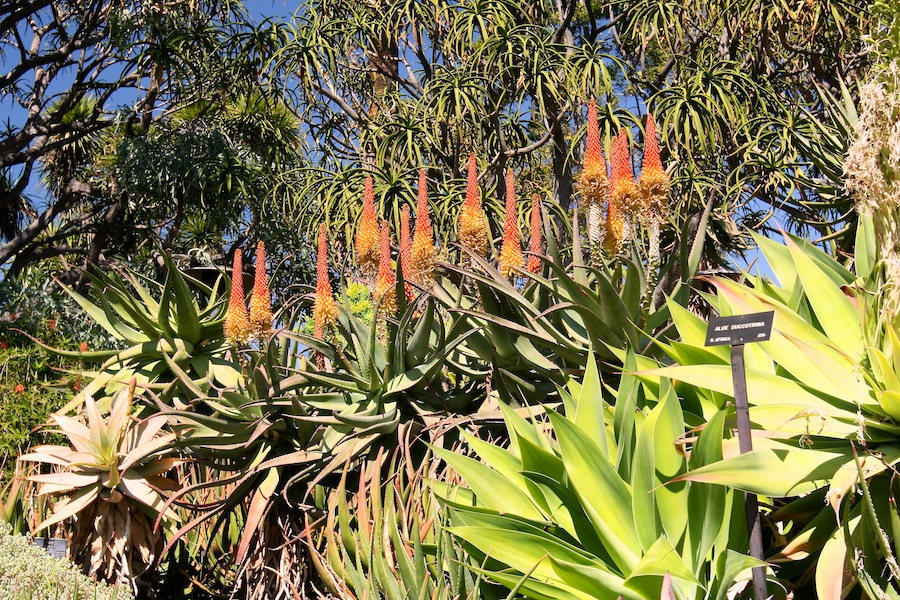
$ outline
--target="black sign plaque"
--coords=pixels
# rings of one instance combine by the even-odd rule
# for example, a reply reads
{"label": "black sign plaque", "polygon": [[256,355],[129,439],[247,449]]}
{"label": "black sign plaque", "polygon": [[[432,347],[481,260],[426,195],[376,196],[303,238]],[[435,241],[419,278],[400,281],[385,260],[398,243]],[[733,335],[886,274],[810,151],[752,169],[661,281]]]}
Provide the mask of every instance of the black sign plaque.
{"label": "black sign plaque", "polygon": [[766,312],[726,317],[711,317],[708,324],[705,346],[732,345],[766,341],[770,339],[774,316],[774,312]]}

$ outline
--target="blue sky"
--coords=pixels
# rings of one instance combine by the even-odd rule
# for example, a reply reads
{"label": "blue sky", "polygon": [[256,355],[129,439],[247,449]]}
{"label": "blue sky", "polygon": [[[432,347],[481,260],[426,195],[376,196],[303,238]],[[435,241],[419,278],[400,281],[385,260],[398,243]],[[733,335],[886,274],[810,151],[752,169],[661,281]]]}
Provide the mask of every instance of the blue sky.
{"label": "blue sky", "polygon": [[[278,18],[288,21],[297,8],[297,3],[284,0],[246,0],[243,5],[253,20],[258,22],[268,18]],[[752,250],[747,254],[746,262],[739,257],[731,257],[739,268],[744,268],[751,264],[750,272],[766,275],[774,279],[772,272],[758,251]],[[25,193],[38,208],[43,205],[46,194],[38,175],[33,175]],[[9,119],[12,123],[21,122],[25,115],[24,111],[21,107],[10,102],[0,99],[0,113],[5,115],[4,120]],[[113,108],[117,104],[124,105],[133,100],[133,96],[129,92],[109,105]]]}

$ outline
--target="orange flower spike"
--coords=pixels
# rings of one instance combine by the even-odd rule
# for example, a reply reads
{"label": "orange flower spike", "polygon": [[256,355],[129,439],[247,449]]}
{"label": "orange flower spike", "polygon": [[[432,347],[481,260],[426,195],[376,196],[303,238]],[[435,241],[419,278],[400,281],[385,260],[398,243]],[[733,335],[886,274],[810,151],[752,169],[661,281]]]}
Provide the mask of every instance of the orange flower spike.
{"label": "orange flower spike", "polygon": [[228,307],[223,325],[224,334],[227,340],[235,345],[244,343],[249,339],[250,325],[243,285],[242,253],[239,248],[234,255],[231,279],[231,293]]}
{"label": "orange flower spike", "polygon": [[609,180],[607,176],[607,165],[603,157],[596,109],[594,101],[590,100],[588,105],[587,144],[582,172],[579,178],[580,191],[586,204],[603,203],[606,199],[609,187]]}
{"label": "orange flower spike", "polygon": [[413,276],[413,280],[424,285],[430,285],[433,277],[437,252],[434,244],[433,233],[430,216],[430,206],[428,201],[427,182],[427,169],[421,169],[419,173],[416,221],[411,250],[411,264]]}
{"label": "orange flower spike", "polygon": [[401,222],[400,239],[399,256],[404,283],[404,288],[407,301],[411,302],[414,298],[413,289],[410,282],[414,281],[414,275],[411,264],[410,214],[409,205],[404,205],[401,214]]}
{"label": "orange flower spike", "polygon": [[543,226],[541,212],[541,202],[538,194],[534,194],[532,198],[532,204],[530,220],[530,224],[531,228],[530,235],[529,251],[531,255],[528,260],[527,269],[529,272],[537,274],[541,272],[541,260],[537,255],[542,254],[542,249],[543,242],[542,238]]}
{"label": "orange flower spike", "polygon": [[664,219],[667,211],[667,199],[669,188],[669,180],[660,160],[660,154],[656,131],[655,121],[652,115],[648,113],[645,137],[645,149],[641,175],[638,184],[638,192],[645,217],[656,217],[660,219]]}
{"label": "orange flower spike", "polygon": [[638,200],[631,162],[631,156],[628,137],[624,129],[620,129],[617,139],[617,152],[614,158],[615,185],[611,187],[613,196],[621,209],[625,212],[631,212],[637,205]]}
{"label": "orange flower spike", "polygon": [[379,235],[374,195],[373,180],[369,175],[365,180],[363,212],[355,242],[358,264],[363,273],[371,276],[375,273],[378,265],[379,251]]}
{"label": "orange flower spike", "polygon": [[333,294],[329,279],[327,230],[325,222],[320,224],[318,241],[317,264],[317,278],[313,312],[315,336],[320,339],[324,338],[325,328],[333,325],[337,322],[338,310]]}
{"label": "orange flower spike", "polygon": [[655,120],[651,112],[647,117],[645,132],[645,146],[642,170],[642,174],[651,171],[664,171],[660,157],[660,152],[656,129]]}
{"label": "orange flower spike", "polygon": [[668,208],[669,179],[661,163],[659,147],[656,130],[655,121],[652,114],[648,114],[645,130],[645,149],[641,175],[637,185],[637,194],[640,199],[642,219],[649,229],[649,240],[648,259],[652,262],[659,262],[660,226],[667,216]]}
{"label": "orange flower spike", "polygon": [[395,313],[397,308],[396,295],[395,291],[396,283],[394,271],[391,260],[390,237],[390,232],[388,223],[383,221],[380,231],[380,241],[379,266],[374,293],[374,299],[380,302],[380,312],[385,312],[389,314]]}
{"label": "orange flower spike", "polygon": [[[416,222],[415,234],[426,236],[431,239],[433,234],[430,216],[430,207],[428,199],[427,182],[427,169],[424,168],[419,170]],[[433,243],[433,239],[428,240]]]}
{"label": "orange flower spike", "polygon": [[254,286],[251,296],[249,307],[249,317],[252,334],[256,337],[263,337],[272,327],[273,316],[271,304],[271,297],[266,270],[266,256],[264,243],[260,240],[257,245],[257,250],[255,260],[255,273]]}
{"label": "orange flower spike", "polygon": [[619,175],[619,170],[617,166],[622,162],[618,159],[621,149],[618,136],[613,142],[609,159],[611,166],[610,178],[609,199],[607,206],[605,229],[603,244],[607,251],[612,254],[616,254],[621,247],[624,224],[621,215],[621,209],[617,206],[616,197],[614,191],[618,185]]}
{"label": "orange flower spike", "polygon": [[518,226],[514,176],[512,169],[507,169],[506,176],[506,192],[505,223],[504,232],[499,261],[499,270],[504,277],[514,277],[517,269],[521,268],[525,263],[520,244],[520,234]]}
{"label": "orange flower spike", "polygon": [[489,236],[481,203],[477,177],[477,164],[474,153],[469,156],[467,168],[467,179],[466,198],[461,211],[459,223],[459,240],[462,246],[481,256],[487,253],[489,246]]}

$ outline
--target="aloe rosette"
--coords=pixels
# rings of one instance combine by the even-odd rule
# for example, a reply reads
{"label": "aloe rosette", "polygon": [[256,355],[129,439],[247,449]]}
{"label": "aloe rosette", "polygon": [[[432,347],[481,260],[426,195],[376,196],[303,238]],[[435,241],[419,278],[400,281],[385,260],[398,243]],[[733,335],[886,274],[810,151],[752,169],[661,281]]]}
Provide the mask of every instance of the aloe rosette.
{"label": "aloe rosette", "polygon": [[178,489],[178,483],[166,477],[166,473],[181,463],[180,459],[165,456],[175,440],[175,434],[163,431],[168,419],[161,414],[138,420],[132,416],[135,382],[133,381],[112,400],[109,417],[105,419],[91,396],[85,398],[85,420],[57,414],[51,416],[59,431],[73,446],[42,445],[19,457],[20,461],[50,465],[56,469],[54,473],[31,475],[27,479],[39,484],[38,494],[59,497],[52,514],[35,528],[40,531],[70,518],[76,519],[71,552],[74,558],[88,557],[91,574],[100,574],[108,579],[114,576],[136,577],[146,570],[159,555],[162,544],[162,530],[154,528],[154,520],[158,518],[171,525],[178,521],[177,513],[166,507],[167,497],[163,491]]}

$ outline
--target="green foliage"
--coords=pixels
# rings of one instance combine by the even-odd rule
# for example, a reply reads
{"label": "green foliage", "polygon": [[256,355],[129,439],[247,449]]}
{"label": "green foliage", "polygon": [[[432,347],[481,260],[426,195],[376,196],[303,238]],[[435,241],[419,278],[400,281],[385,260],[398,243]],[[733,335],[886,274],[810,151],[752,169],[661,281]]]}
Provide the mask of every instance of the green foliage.
{"label": "green foliage", "polygon": [[[434,450],[465,480],[471,491],[446,488],[452,531],[483,566],[475,570],[531,598],[660,598],[667,572],[679,598],[723,598],[740,573],[759,563],[747,555],[740,494],[728,489],[682,481],[686,472],[721,459],[724,414],[712,419],[695,440],[686,458],[686,417],[672,387],[665,380],[657,387],[643,386],[633,374],[623,376],[612,408],[604,401],[602,383],[594,361],[590,358],[582,384],[571,382],[562,393],[566,415],[549,411],[549,422],[527,421],[507,408],[503,410],[510,442],[507,450],[465,434],[465,438],[484,463],[444,450]],[[633,368],[633,355],[626,361],[626,368]]]}
{"label": "green foliage", "polygon": [[47,422],[51,413],[63,405],[69,392],[68,385],[49,386],[59,383],[60,375],[55,369],[64,365],[50,353],[34,345],[25,347],[13,346],[0,350],[0,456],[4,466],[4,473],[0,479],[5,480],[13,469],[15,456],[23,451],[29,445],[46,442],[55,438],[46,432],[35,432],[38,427]]}
{"label": "green foliage", "polygon": [[111,586],[99,583],[81,574],[77,567],[67,560],[52,557],[44,550],[34,545],[30,537],[19,535],[12,535],[8,524],[0,520],[0,599],[5,600],[128,600],[134,597],[127,588],[120,586]]}
{"label": "green foliage", "polygon": [[[819,598],[830,598],[827,591],[854,585],[853,572],[867,594],[898,593],[892,578],[896,561],[893,541],[900,528],[886,507],[894,501],[893,476],[900,458],[900,423],[896,400],[900,393],[898,321],[892,309],[889,261],[878,261],[871,218],[861,218],[856,247],[855,274],[806,241],[788,236],[785,246],[761,237],[756,239],[781,285],[749,275],[745,284],[718,277],[707,278],[717,294],[704,296],[720,315],[773,311],[775,315],[772,339],[745,347],[750,416],[754,430],[753,451],[737,456],[735,439],[723,442],[726,459],[691,469],[681,480],[723,485],[772,498],[788,498],[777,502],[768,519],[789,533],[785,545],[771,552],[773,559],[786,562],[780,574],[787,580],[801,577],[805,569],[815,570]],[[659,344],[676,365],[655,369],[653,360],[640,359],[637,364],[644,385],[661,386],[668,379],[680,381],[676,388],[685,405],[710,422],[724,411],[733,390],[727,347],[704,348],[705,323],[693,314],[673,307],[672,312],[681,341]],[[861,496],[850,492],[858,485],[864,491]]]}
{"label": "green foliage", "polygon": [[[345,294],[350,312],[354,317],[367,326],[372,326],[375,319],[374,305],[372,301],[371,293],[368,286],[362,283],[356,282],[349,282],[346,287]],[[315,326],[311,313],[298,322],[297,332],[307,336],[313,336]]]}
{"label": "green foliage", "polygon": [[[77,407],[87,396],[102,391],[109,396],[122,389],[133,376],[142,388],[155,391],[164,402],[176,397],[181,374],[185,374],[191,385],[211,386],[214,382],[233,384],[239,374],[235,367],[222,359],[227,347],[222,327],[226,303],[220,293],[220,279],[211,287],[180,272],[168,255],[164,254],[166,276],[163,285],[127,268],[116,274],[98,274],[90,276],[94,297],[93,302],[71,288],[63,287],[90,317],[126,349],[79,352],[53,350],[59,354],[93,363],[101,363],[96,371],[84,373],[92,379],[77,396],[65,407],[64,412]],[[206,303],[201,309],[198,298]]]}
{"label": "green foliage", "polygon": [[436,600],[467,598],[489,599],[508,596],[468,567],[467,557],[446,528],[446,518],[440,511],[426,478],[442,476],[428,471],[435,463],[428,454],[420,458],[410,456],[407,451],[386,462],[381,454],[359,470],[359,484],[356,490],[348,489],[348,472],[344,472],[338,487],[325,497],[326,521],[314,537],[313,562],[322,580],[331,592],[339,597],[380,597],[392,600],[411,598],[430,598]]}

